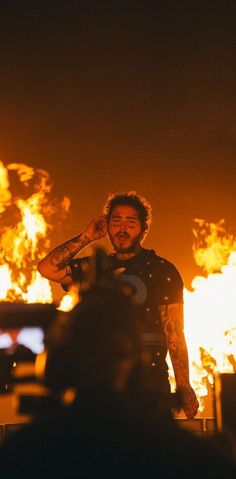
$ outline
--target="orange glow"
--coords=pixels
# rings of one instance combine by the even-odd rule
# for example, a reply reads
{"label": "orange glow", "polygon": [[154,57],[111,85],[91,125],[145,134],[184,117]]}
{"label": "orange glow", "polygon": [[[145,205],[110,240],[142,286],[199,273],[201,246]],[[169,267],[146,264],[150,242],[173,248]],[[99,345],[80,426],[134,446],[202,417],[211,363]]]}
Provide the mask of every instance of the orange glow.
{"label": "orange glow", "polygon": [[71,287],[69,292],[65,295],[63,297],[57,309],[61,311],[67,312],[73,309],[75,305],[79,302],[79,289],[77,285]]}
{"label": "orange glow", "polygon": [[[37,271],[37,265],[39,261],[46,253],[50,247],[49,234],[51,227],[50,221],[56,209],[49,200],[49,194],[51,190],[51,186],[48,173],[43,170],[35,170],[27,165],[14,163],[5,166],[0,162],[0,278],[0,301],[22,301],[28,303],[51,303],[53,299],[49,281],[42,277]],[[60,210],[68,211],[70,202],[68,198],[64,198],[60,206]],[[17,194],[13,192],[17,189]]]}
{"label": "orange glow", "polygon": [[[203,275],[196,276],[192,282],[192,290],[184,289],[185,334],[189,353],[191,382],[200,400],[201,411],[204,411],[204,401],[213,382],[213,372],[231,372],[236,369],[236,296],[235,292],[236,276],[236,239],[226,233],[223,219],[216,224],[197,219],[196,226],[193,231],[195,239],[193,253],[197,264],[203,268]],[[53,299],[50,283],[37,272],[37,264],[50,248],[49,234],[52,227],[52,219],[57,210],[66,214],[70,206],[70,198],[65,198],[57,205],[49,200],[51,189],[48,172],[41,170],[35,170],[27,165],[14,163],[5,166],[0,161],[0,301],[22,301],[28,303],[52,303]],[[58,309],[65,311],[71,310],[78,301],[79,292],[77,287],[63,297]],[[169,359],[172,386],[174,387],[173,372]],[[17,193],[14,192],[17,182]]]}
{"label": "orange glow", "polygon": [[185,334],[189,353],[191,383],[200,399],[201,410],[204,411],[204,397],[208,395],[209,385],[213,385],[213,373],[218,372],[233,372],[236,362],[236,296],[235,292],[236,276],[236,242],[232,236],[226,234],[223,220],[216,224],[207,223],[202,220],[196,220],[198,227],[194,232],[196,242],[193,248],[195,258],[198,264],[202,266],[207,276],[196,276],[192,282],[192,291],[185,289],[184,294]]}

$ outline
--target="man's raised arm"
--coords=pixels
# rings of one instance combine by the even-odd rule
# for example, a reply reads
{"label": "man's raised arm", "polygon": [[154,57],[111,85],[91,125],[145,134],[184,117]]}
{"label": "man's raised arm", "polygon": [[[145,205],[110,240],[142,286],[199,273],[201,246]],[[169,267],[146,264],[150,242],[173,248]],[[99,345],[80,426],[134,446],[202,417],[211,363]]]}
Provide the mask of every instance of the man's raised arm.
{"label": "man's raised arm", "polygon": [[89,244],[94,241],[99,239],[105,236],[107,230],[105,217],[103,215],[91,221],[86,230],[79,235],[74,237],[59,245],[49,252],[38,264],[38,270],[40,274],[49,280],[65,284],[71,284],[73,280],[71,273],[71,269],[69,264],[73,258]]}

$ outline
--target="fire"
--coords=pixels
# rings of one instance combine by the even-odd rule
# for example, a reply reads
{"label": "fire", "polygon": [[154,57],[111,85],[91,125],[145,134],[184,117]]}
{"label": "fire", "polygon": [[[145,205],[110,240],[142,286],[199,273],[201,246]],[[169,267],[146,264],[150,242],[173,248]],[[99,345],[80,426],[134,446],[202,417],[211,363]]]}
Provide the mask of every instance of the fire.
{"label": "fire", "polygon": [[[49,199],[51,188],[49,175],[45,170],[35,169],[25,164],[12,163],[5,166],[0,162],[0,261],[0,301],[22,301],[28,303],[53,303],[52,293],[49,281],[39,275],[37,271],[37,265],[39,261],[46,253],[50,247],[49,234],[51,227],[50,220],[57,209]],[[66,212],[69,208],[69,199],[65,197],[60,205],[60,212]]]}
{"label": "fire", "polygon": [[202,412],[205,407],[205,399],[213,387],[213,375],[217,372],[234,372],[236,364],[236,297],[235,293],[236,275],[236,242],[232,235],[225,234],[224,220],[220,220],[217,224],[208,223],[203,220],[195,220],[198,226],[193,230],[196,240],[193,249],[195,259],[198,265],[203,267],[206,276],[196,276],[192,282],[192,291],[185,289],[184,294],[185,334],[189,353],[191,382],[198,396]]}
{"label": "fire", "polygon": [[195,241],[193,248],[194,257],[197,265],[201,266],[206,273],[213,273],[218,271],[220,272],[222,267],[227,264],[230,255],[232,251],[236,251],[236,239],[234,239],[233,235],[226,234],[224,223],[224,219],[222,219],[216,224],[207,222],[201,219],[195,219],[197,226],[193,231],[195,237]]}
{"label": "fire", "polygon": [[[205,399],[212,389],[214,372],[236,372],[236,302],[235,298],[236,270],[236,239],[231,235],[226,233],[223,219],[216,224],[197,219],[193,231],[195,239],[193,253],[197,264],[203,268],[204,274],[193,278],[191,291],[185,288],[184,293],[185,332],[189,354],[191,383],[195,389],[203,412],[205,405]],[[48,172],[40,169],[34,169],[28,165],[13,163],[5,166],[0,161],[0,301],[19,301],[29,303],[52,303],[53,299],[50,283],[37,272],[37,264],[50,248],[49,234],[52,227],[52,219],[59,208],[62,221],[70,206],[70,200],[65,197],[60,204],[60,208],[50,200],[51,185]],[[78,301],[78,290],[73,289],[64,296],[58,309],[65,311],[71,309]],[[172,386],[174,383],[170,360],[168,360],[171,372]]]}
{"label": "fire", "polygon": [[64,296],[61,301],[59,307],[58,305],[58,310],[67,312],[68,311],[72,310],[76,304],[80,301],[79,292],[79,287],[76,285],[71,287],[69,292],[65,295]]}

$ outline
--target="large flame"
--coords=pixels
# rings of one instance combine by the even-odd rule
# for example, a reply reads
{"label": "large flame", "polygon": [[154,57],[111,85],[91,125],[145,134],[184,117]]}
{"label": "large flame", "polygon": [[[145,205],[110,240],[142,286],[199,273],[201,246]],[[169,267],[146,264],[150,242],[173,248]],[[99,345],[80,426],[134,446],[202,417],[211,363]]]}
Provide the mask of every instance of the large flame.
{"label": "large flame", "polygon": [[[25,164],[12,163],[5,166],[0,161],[0,301],[22,301],[28,303],[51,303],[53,300],[51,288],[49,282],[38,274],[37,269],[38,262],[46,253],[50,247],[49,234],[51,227],[50,221],[56,209],[49,197],[51,186],[48,173],[44,170],[33,168]],[[69,198],[64,198],[60,205],[60,211],[67,211],[69,207]]]}
{"label": "large flame", "polygon": [[232,235],[227,235],[224,224],[224,220],[220,220],[217,224],[207,222],[203,220],[195,219],[196,227],[193,231],[195,238],[193,250],[196,263],[203,268],[205,275],[195,277],[192,282],[192,291],[185,289],[184,294],[185,334],[189,353],[191,382],[197,394],[200,404],[200,410],[204,411],[206,404],[206,397],[211,391],[214,385],[214,373],[231,372],[236,371],[236,249],[236,242]]}

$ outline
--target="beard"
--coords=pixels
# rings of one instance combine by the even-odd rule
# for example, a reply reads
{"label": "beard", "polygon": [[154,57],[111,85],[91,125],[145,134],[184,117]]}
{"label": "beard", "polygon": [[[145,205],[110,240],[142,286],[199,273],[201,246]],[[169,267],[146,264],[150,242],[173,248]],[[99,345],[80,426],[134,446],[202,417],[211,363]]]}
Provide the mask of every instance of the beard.
{"label": "beard", "polygon": [[[110,234],[108,230],[108,233],[109,239],[116,253],[120,254],[123,253],[130,253],[135,252],[138,246],[140,246],[143,233],[142,232],[137,235],[131,239],[131,237],[126,233],[122,233],[122,235],[118,232],[113,238]],[[121,236],[129,240],[129,244],[127,246],[125,245],[119,244],[119,237]]]}

